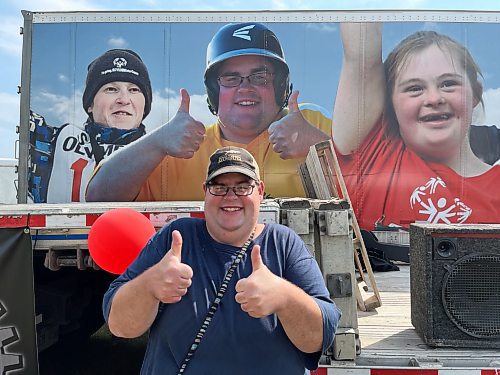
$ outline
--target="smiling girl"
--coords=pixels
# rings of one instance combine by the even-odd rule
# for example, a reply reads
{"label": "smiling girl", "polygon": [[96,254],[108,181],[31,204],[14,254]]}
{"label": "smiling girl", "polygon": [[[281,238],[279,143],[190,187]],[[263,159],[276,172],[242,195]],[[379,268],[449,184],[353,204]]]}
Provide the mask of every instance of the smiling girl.
{"label": "smiling girl", "polygon": [[474,108],[482,102],[482,86],[479,81],[480,71],[467,49],[449,37],[430,31],[420,31],[404,39],[388,56],[383,64],[381,57],[381,23],[357,24],[349,23],[341,26],[344,49],[344,59],[334,111],[334,142],[352,202],[361,226],[371,230],[380,225],[394,225],[408,227],[411,222],[452,223],[491,223],[500,221],[500,190],[498,186],[500,167],[486,164],[475,155],[470,146],[469,133]]}

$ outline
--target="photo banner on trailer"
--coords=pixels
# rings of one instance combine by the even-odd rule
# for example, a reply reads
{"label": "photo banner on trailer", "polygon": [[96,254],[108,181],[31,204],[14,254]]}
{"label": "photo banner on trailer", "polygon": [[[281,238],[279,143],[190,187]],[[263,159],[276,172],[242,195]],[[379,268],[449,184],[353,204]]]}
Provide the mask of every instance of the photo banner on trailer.
{"label": "photo banner on trailer", "polygon": [[[180,145],[188,131],[171,132],[163,126],[175,124],[179,109],[204,126],[206,133],[193,156],[181,155],[183,150],[175,150],[151,175],[141,190],[128,192],[129,199],[178,201],[203,200],[202,186],[209,156],[217,147],[238,144],[252,152],[260,165],[266,187],[265,198],[306,195],[297,168],[305,159],[304,150],[323,137],[332,138],[360,227],[370,230],[393,228],[407,229],[412,222],[448,223],[480,223],[500,222],[500,191],[497,182],[500,172],[500,71],[497,63],[500,52],[494,45],[500,38],[500,23],[456,21],[444,11],[434,16],[409,12],[415,17],[409,23],[394,12],[391,22],[305,22],[298,16],[286,22],[286,15],[276,15],[275,22],[255,21],[255,14],[240,13],[237,21],[246,20],[212,46],[207,57],[207,46],[229,22],[103,22],[55,21],[33,24],[30,99],[30,154],[28,177],[29,200],[34,202],[61,203],[85,201],[88,183],[98,163],[113,156],[118,149],[131,150],[134,143],[138,152],[123,153],[136,162],[121,162],[113,172],[118,178],[106,194],[121,191],[145,166],[133,167],[145,151],[138,146],[154,131],[161,130],[165,150]],[[108,84],[109,72],[120,72],[119,79],[136,84],[144,95],[144,116],[125,126],[99,123],[99,109],[103,107],[98,91],[101,84]],[[233,63],[244,61],[257,50],[269,55],[262,65],[273,72],[271,96],[248,77],[235,87],[222,87],[218,76],[228,71],[245,78],[251,74]],[[272,32],[282,50],[282,56],[268,40],[261,46],[245,49],[245,43],[255,43],[260,23]],[[106,102],[104,111],[131,119],[136,111],[120,98],[121,107]],[[109,61],[110,69],[100,57],[109,50],[123,49],[136,54],[140,60],[127,55]],[[260,124],[255,133],[245,128],[245,118]],[[102,167],[94,176],[109,181],[110,171]],[[288,110],[279,111],[283,95],[290,95]],[[358,64],[351,77],[345,76],[350,61]],[[99,75],[88,66],[97,59],[101,70]],[[240,126],[248,137],[241,138],[231,131]],[[109,195],[103,199],[96,200],[124,200],[120,195]],[[349,37],[357,26],[360,39]],[[132,70],[143,78],[126,78]],[[142,76],[143,69],[147,69],[149,81]],[[387,58],[396,69],[390,70]],[[228,103],[242,103],[246,105],[232,106]],[[486,35],[493,43],[484,43]]]}

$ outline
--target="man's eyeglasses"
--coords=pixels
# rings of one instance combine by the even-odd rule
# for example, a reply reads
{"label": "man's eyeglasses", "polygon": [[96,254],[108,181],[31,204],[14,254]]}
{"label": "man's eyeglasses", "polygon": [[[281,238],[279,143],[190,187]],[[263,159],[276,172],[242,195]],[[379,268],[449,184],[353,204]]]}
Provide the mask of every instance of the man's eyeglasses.
{"label": "man's eyeglasses", "polygon": [[228,194],[229,190],[233,191],[235,195],[240,196],[247,196],[252,194],[255,185],[249,185],[243,184],[245,185],[230,186],[215,184],[207,184],[207,188],[210,194],[217,196],[224,196]]}
{"label": "man's eyeglasses", "polygon": [[236,87],[242,84],[242,83],[246,78],[250,84],[257,86],[264,86],[268,84],[272,78],[274,74],[266,71],[262,71],[264,72],[259,72],[251,74],[247,76],[231,75],[223,75],[218,77],[218,81],[221,86],[228,87]]}

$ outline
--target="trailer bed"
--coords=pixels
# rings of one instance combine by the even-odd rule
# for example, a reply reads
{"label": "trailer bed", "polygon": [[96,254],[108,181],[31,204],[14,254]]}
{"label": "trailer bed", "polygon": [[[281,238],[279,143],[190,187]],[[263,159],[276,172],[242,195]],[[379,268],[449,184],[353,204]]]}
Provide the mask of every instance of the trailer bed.
{"label": "trailer bed", "polygon": [[[410,266],[406,264],[398,264],[400,271],[374,273],[382,300],[382,306],[373,311],[367,312],[358,312],[359,334],[362,348],[360,354],[352,365],[367,367],[380,366],[392,367],[397,366],[417,366],[433,368],[495,368],[500,369],[500,350],[490,349],[458,348],[433,348],[427,345],[417,333],[411,323]],[[342,362],[343,367],[347,362]]]}

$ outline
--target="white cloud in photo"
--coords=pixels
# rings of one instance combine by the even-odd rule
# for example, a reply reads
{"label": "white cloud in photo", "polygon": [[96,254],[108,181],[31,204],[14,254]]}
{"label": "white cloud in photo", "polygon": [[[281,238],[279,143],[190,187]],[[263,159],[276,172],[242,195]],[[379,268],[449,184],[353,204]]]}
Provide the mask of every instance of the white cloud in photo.
{"label": "white cloud in photo", "polygon": [[111,37],[108,41],[108,45],[112,48],[127,48],[128,46],[128,42],[122,37]]}
{"label": "white cloud in photo", "polygon": [[338,32],[338,27],[336,24],[328,23],[309,23],[308,25],[307,23],[307,28],[313,30],[321,32],[329,33],[333,33]]}
{"label": "white cloud in photo", "polygon": [[480,124],[489,125],[494,125],[500,129],[500,88],[495,88],[493,89],[488,89],[483,93],[484,107],[485,107],[484,120],[482,120]]}
{"label": "white cloud in photo", "polygon": [[440,31],[440,27],[439,23],[433,22],[424,22],[422,26],[421,30],[430,30],[438,32]]}
{"label": "white cloud in photo", "polygon": [[83,93],[78,89],[72,97],[62,95],[58,95],[48,92],[42,92],[34,98],[31,103],[36,103],[36,107],[32,104],[32,109],[40,115],[44,117],[49,125],[54,126],[59,126],[68,122],[78,126],[84,123],[87,118],[87,116],[82,107],[82,97]]}

